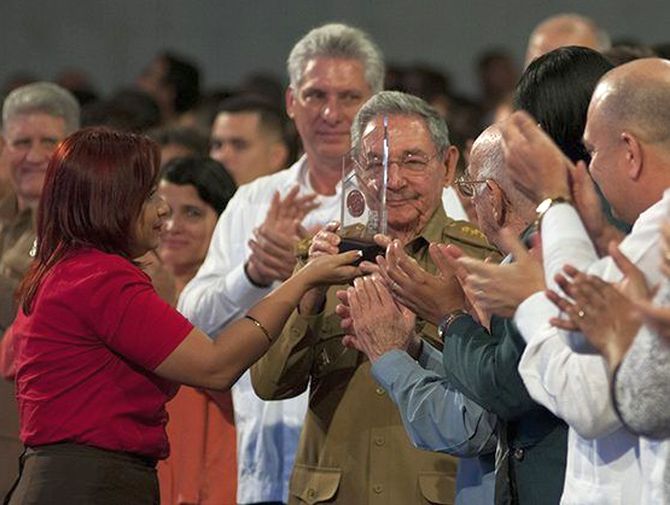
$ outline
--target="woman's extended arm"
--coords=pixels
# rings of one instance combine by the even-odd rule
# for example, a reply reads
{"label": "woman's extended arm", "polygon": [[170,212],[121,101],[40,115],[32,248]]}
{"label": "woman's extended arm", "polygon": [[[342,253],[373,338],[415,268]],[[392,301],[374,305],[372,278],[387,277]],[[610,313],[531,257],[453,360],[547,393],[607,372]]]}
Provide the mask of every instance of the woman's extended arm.
{"label": "woman's extended arm", "polygon": [[315,287],[325,284],[345,283],[360,274],[359,269],[350,264],[360,257],[358,250],[338,255],[319,257],[309,263],[248,311],[249,318],[243,318],[227,326],[212,340],[198,328],[194,328],[183,341],[154,371],[160,376],[185,384],[213,389],[224,389],[230,387],[244,371],[266,352],[280,333],[286,321],[306,292]]}

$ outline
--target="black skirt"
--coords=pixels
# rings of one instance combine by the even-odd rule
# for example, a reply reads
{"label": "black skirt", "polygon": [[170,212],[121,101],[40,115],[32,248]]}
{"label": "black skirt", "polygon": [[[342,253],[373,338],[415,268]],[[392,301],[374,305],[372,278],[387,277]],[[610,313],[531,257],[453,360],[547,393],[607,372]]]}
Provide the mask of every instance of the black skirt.
{"label": "black skirt", "polygon": [[159,505],[159,489],[154,460],[130,454],[105,450],[77,444],[63,443],[26,449],[20,459],[20,474],[13,489],[5,499],[4,505]]}

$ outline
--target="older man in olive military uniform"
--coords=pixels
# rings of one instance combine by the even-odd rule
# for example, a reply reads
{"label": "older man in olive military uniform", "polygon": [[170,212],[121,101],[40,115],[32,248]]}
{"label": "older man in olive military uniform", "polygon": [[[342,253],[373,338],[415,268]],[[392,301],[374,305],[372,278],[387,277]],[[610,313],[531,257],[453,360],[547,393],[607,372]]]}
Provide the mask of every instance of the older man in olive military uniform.
{"label": "older man in olive military uniform", "polygon": [[[14,294],[20,280],[27,270],[32,258],[29,254],[35,242],[34,215],[41,193],[48,161],[60,141],[79,127],[79,106],[73,95],[64,89],[52,83],[38,82],[18,88],[9,94],[3,104],[2,118],[3,154],[9,166],[11,190],[0,202],[0,338],[15,316]],[[22,448],[18,437],[18,418],[13,383],[0,378],[0,496],[4,496],[18,473],[18,457]]]}
{"label": "older man in olive military uniform", "polygon": [[[252,369],[252,384],[260,397],[271,400],[296,396],[310,387],[310,401],[290,486],[289,503],[392,504],[425,503],[454,503],[457,458],[448,455],[424,452],[414,448],[406,434],[397,408],[370,376],[370,364],[363,354],[343,346],[339,317],[335,313],[337,285],[327,289],[309,292],[289,321],[278,341]],[[360,150],[363,134],[381,126],[383,117],[387,115],[390,152],[387,201],[389,236],[402,240],[407,251],[425,268],[432,272],[436,270],[429,257],[428,246],[431,242],[455,243],[468,254],[480,258],[496,253],[478,230],[468,223],[455,221],[447,217],[441,204],[442,187],[452,178],[458,154],[449,143],[446,125],[433,109],[420,99],[397,92],[381,92],[372,97],[360,110],[352,126],[352,147]],[[338,239],[331,226],[316,235],[310,254],[334,253]],[[441,345],[434,325],[418,319],[416,332],[435,346]],[[456,408],[483,412],[478,406],[462,398]],[[318,251],[316,243],[333,245]]]}

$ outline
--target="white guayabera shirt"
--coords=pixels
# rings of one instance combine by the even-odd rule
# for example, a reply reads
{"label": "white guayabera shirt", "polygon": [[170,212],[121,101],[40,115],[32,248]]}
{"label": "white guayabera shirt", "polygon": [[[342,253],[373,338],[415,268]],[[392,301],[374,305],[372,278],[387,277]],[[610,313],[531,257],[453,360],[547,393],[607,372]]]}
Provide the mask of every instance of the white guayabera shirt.
{"label": "white guayabera shirt", "polygon": [[[604,359],[598,355],[577,353],[589,349],[582,334],[566,333],[550,326],[548,320],[559,312],[542,293],[536,293],[523,302],[516,311],[515,321],[528,344],[519,365],[519,371],[532,397],[570,425],[568,444],[568,460],[562,505],[578,505],[600,504],[604,505],[657,503],[650,498],[659,483],[647,462],[654,457],[646,443],[623,427],[614,410],[610,395],[611,379]],[[610,282],[618,282],[622,275],[610,257],[599,259],[575,209],[567,204],[558,204],[547,211],[543,218],[542,228],[543,260],[547,285],[555,288],[554,276],[568,263]],[[649,281],[656,282],[660,277],[659,228],[667,215],[670,192],[666,191],[662,199],[640,215],[631,232],[620,245],[622,252],[641,269]]]}

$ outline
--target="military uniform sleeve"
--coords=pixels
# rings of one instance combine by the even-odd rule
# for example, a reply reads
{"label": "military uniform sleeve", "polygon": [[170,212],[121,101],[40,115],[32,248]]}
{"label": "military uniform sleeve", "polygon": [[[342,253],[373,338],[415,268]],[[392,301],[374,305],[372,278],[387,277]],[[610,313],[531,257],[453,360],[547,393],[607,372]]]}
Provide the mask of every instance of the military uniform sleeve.
{"label": "military uniform sleeve", "polygon": [[8,329],[15,317],[17,312],[17,307],[15,301],[15,293],[18,286],[18,281],[9,277],[4,275],[0,275],[0,333],[1,333]]}
{"label": "military uniform sleeve", "polygon": [[511,320],[497,317],[492,317],[491,334],[469,316],[456,319],[450,326],[445,338],[443,356],[446,375],[454,384],[468,396],[504,420],[512,420],[540,407],[529,395],[519,374],[517,368],[524,346],[523,339]]}
{"label": "military uniform sleeve", "polygon": [[323,316],[322,314],[303,316],[296,309],[287,322],[280,336],[264,356],[251,367],[251,379],[254,390],[259,397],[265,400],[278,400],[297,396],[307,389],[314,356],[314,346],[316,340],[314,328]]}

